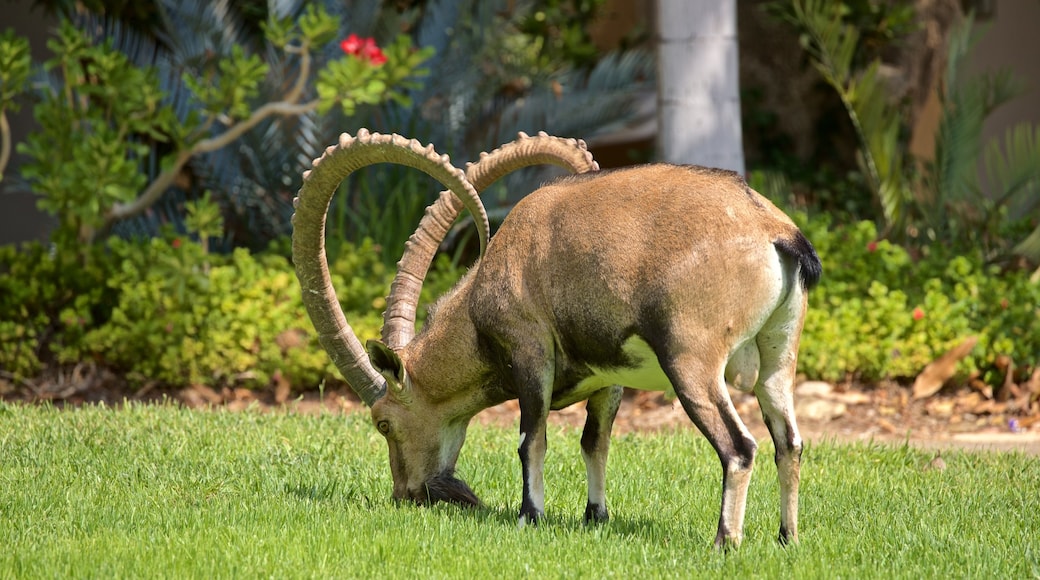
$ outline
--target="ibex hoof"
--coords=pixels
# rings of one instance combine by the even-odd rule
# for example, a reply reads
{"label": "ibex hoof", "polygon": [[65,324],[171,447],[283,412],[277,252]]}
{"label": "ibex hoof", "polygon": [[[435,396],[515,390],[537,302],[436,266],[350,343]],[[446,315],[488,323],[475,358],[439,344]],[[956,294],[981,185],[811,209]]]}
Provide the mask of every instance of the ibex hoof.
{"label": "ibex hoof", "polygon": [[786,547],[786,546],[798,543],[797,533],[793,533],[789,532],[786,528],[782,526],[779,531],[778,540],[779,544]]}
{"label": "ibex hoof", "polygon": [[608,511],[605,505],[591,503],[587,503],[584,515],[584,524],[595,524],[604,523],[609,520],[609,516]]}
{"label": "ibex hoof", "polygon": [[533,526],[537,526],[544,514],[533,510],[530,511],[522,509],[519,515],[518,526],[521,529],[529,525]]}

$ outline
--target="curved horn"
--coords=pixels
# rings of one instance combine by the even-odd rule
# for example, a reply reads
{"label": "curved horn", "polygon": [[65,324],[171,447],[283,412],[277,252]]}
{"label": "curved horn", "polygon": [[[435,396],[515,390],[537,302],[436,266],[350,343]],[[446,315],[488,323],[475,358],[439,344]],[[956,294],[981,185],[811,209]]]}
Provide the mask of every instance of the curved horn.
{"label": "curved horn", "polygon": [[[394,279],[384,315],[383,340],[391,349],[398,350],[408,344],[414,336],[416,314],[421,287],[434,256],[462,208],[460,201],[446,191],[427,209],[417,229],[407,242]],[[575,173],[582,173],[599,169],[584,141],[550,136],[543,131],[533,138],[521,132],[516,140],[500,147],[490,153],[481,153],[480,160],[467,166],[466,176],[479,193],[500,178],[517,169],[538,164],[554,164]]]}
{"label": "curved horn", "polygon": [[327,148],[322,156],[313,162],[313,169],[303,173],[303,183],[294,202],[293,259],[305,306],[318,334],[321,343],[350,386],[369,407],[385,394],[386,382],[372,366],[363,347],[345,318],[331,283],[325,250],[325,224],[331,198],[343,179],[357,169],[380,162],[389,162],[415,167],[434,177],[462,199],[461,203],[474,215],[479,230],[481,250],[486,246],[489,228],[486,214],[477,194],[463,172],[451,165],[448,156],[438,156],[431,146],[422,148],[418,141],[406,139],[398,135],[382,135],[361,129],[355,138],[345,133],[339,137],[338,144]]}

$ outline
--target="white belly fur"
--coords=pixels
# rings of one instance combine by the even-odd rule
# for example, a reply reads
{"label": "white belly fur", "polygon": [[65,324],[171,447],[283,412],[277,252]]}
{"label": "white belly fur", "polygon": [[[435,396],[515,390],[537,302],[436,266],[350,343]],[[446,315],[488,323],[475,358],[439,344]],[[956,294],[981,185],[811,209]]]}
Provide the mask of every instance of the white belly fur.
{"label": "white belly fur", "polygon": [[620,385],[640,390],[673,392],[672,385],[660,367],[657,356],[646,342],[637,336],[633,336],[626,341],[622,348],[629,360],[638,361],[638,366],[627,368],[611,368],[603,369],[592,367],[594,374],[580,382],[576,390],[580,392],[593,392],[607,386]]}

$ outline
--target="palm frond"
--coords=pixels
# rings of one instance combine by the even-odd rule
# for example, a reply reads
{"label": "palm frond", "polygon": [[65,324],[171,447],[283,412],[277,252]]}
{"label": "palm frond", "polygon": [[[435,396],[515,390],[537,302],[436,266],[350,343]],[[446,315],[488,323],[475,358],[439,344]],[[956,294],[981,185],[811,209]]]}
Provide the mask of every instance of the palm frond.
{"label": "palm frond", "polygon": [[1022,216],[1036,208],[1040,200],[1040,125],[1034,126],[1027,122],[1016,125],[1005,132],[1003,150],[999,139],[995,138],[987,145],[984,158],[988,182],[993,189],[992,194],[999,203],[1008,203],[1013,214]]}
{"label": "palm frond", "polygon": [[1035,264],[1040,262],[1040,226],[1037,226],[1028,237],[1019,243],[1012,249],[1012,253],[1026,258]]}
{"label": "palm frond", "polygon": [[796,0],[792,3],[791,18],[798,26],[806,31],[801,43],[813,58],[813,63],[824,79],[838,94],[843,103],[860,142],[859,161],[879,204],[889,230],[896,228],[904,221],[911,198],[903,167],[903,149],[900,143],[900,119],[896,107],[892,104],[878,73],[880,63],[876,61],[856,75],[853,70],[853,60],[860,35],[854,27],[845,23],[839,5],[825,0]]}

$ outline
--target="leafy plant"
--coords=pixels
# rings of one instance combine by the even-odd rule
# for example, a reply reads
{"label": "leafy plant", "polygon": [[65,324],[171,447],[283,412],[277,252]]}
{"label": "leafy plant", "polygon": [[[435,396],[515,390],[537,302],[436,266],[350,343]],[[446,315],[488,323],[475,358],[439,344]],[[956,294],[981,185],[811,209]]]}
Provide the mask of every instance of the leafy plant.
{"label": "leafy plant", "polygon": [[20,246],[0,246],[0,368],[21,380],[35,377],[56,360],[57,353],[76,346],[87,330],[107,320],[107,306],[114,298],[105,281],[118,270],[118,264],[101,246],[94,246],[75,252],[56,251],[40,243],[33,243]]}
{"label": "leafy plant", "polygon": [[589,34],[590,27],[607,0],[545,0],[535,4],[533,10],[523,12],[517,28],[530,38],[542,39],[539,48],[542,55],[550,61],[585,68],[593,66],[598,59],[599,53]]}
{"label": "leafy plant", "polygon": [[207,190],[202,198],[186,204],[187,215],[185,222],[187,230],[198,237],[201,246],[205,254],[209,252],[209,239],[222,236],[224,229],[224,223],[220,207],[212,201],[211,193]]}
{"label": "leafy plant", "polygon": [[[970,14],[951,31],[940,99],[942,115],[935,139],[935,162],[925,163],[923,175],[914,174],[904,166],[908,154],[901,136],[904,131],[899,105],[890,102],[878,77],[879,60],[874,60],[858,71],[853,65],[859,39],[857,29],[846,21],[840,5],[814,0],[798,0],[792,4],[791,19],[806,31],[803,42],[816,67],[841,98],[860,139],[862,168],[880,204],[884,221],[883,235],[902,239],[903,231],[924,241],[955,245],[965,249],[982,246],[986,261],[1006,260],[1011,253],[1040,263],[1040,223],[1033,210],[1040,205],[1040,137],[1040,127],[1023,124],[1009,129],[1003,140],[982,144],[982,123],[997,107],[1022,93],[1021,84],[1006,69],[967,78],[962,74],[966,57],[977,38]],[[979,183],[978,160],[985,158],[988,179],[985,188]]]}
{"label": "leafy plant", "polygon": [[807,376],[834,381],[852,379],[869,381],[915,377],[931,361],[970,336],[978,336],[978,344],[961,366],[961,381],[974,374],[997,386],[1003,379],[996,364],[1001,356],[1011,357],[1025,375],[1040,366],[1040,331],[1034,323],[1040,313],[1040,285],[1030,281],[1027,273],[1019,271],[1002,272],[996,267],[985,263],[981,250],[959,255],[938,247],[924,257],[914,260],[905,248],[880,238],[874,222],[866,221],[832,229],[834,223],[825,215],[815,215],[811,221],[799,214],[798,220],[820,255],[826,275],[811,295],[798,366]]}
{"label": "leafy plant", "polygon": [[9,161],[12,149],[11,138],[11,132],[7,115],[7,111],[16,112],[20,109],[15,99],[25,90],[30,72],[31,60],[28,39],[16,36],[13,29],[7,29],[0,37],[0,182],[3,178],[3,173]]}
{"label": "leafy plant", "polygon": [[[332,61],[331,69],[319,73],[316,96],[307,100],[314,51],[334,39],[339,22],[321,7],[309,6],[296,18],[272,16],[264,29],[271,46],[299,62],[294,78],[288,79],[277,97],[258,107],[254,103],[270,66],[237,44],[222,58],[204,60],[182,77],[193,96],[194,107],[179,119],[160,88],[155,67],[137,68],[108,41],[97,45],[65,20],[58,39],[50,44],[56,56],[46,66],[59,72],[59,86],[46,92],[36,110],[44,129],[20,148],[33,159],[23,170],[43,198],[40,206],[60,217],[58,241],[67,244],[90,240],[117,221],[146,211],[174,182],[192,158],[224,148],[269,117],[291,117],[337,105],[349,112],[359,103],[373,103],[388,99],[407,104],[406,89],[429,51],[411,51],[407,39],[398,40],[376,59],[351,53]],[[148,143],[166,143],[172,151],[163,157],[160,171],[147,183],[142,163],[151,152]]]}
{"label": "leafy plant", "polygon": [[[928,196],[919,204],[929,238],[944,241],[957,240],[984,247],[990,259],[1006,248],[1002,228],[1006,219],[1021,220],[1028,214],[1015,213],[1015,218],[1007,214],[1009,206],[1029,195],[1031,187],[1034,206],[1040,199],[1035,190],[1040,180],[1040,150],[1031,142],[1028,124],[1010,130],[1006,138],[1006,157],[996,142],[984,149],[982,138],[983,121],[998,107],[1022,93],[1022,84],[1006,69],[966,78],[962,71],[968,54],[979,37],[974,32],[973,18],[969,16],[951,31],[945,78],[940,97],[943,112],[936,138],[936,160],[928,166],[924,182]],[[980,186],[977,165],[984,152],[989,176],[989,192]]]}
{"label": "leafy plant", "polygon": [[836,92],[844,105],[860,142],[860,165],[880,206],[886,233],[900,234],[907,217],[907,212],[912,196],[904,168],[905,151],[901,139],[901,119],[898,108],[890,99],[878,75],[880,61],[875,59],[860,70],[854,66],[861,35],[858,28],[846,22],[846,11],[842,10],[843,4],[817,0],[794,0],[791,5],[791,19],[803,30],[802,45],[812,57],[813,63],[824,79]]}

